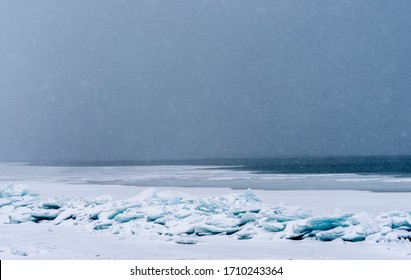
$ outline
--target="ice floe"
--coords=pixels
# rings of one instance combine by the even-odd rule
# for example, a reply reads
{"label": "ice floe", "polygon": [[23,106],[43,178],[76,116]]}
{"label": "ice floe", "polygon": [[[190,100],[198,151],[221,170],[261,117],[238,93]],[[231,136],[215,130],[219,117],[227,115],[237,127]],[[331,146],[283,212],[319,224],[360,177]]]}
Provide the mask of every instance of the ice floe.
{"label": "ice floe", "polygon": [[[113,200],[108,194],[92,199],[74,197],[42,198],[25,186],[10,184],[0,192],[0,207],[2,215],[0,222],[7,224],[14,224],[31,222],[38,223],[48,223],[52,226],[73,225],[91,233],[102,232],[120,235],[138,235],[187,245],[195,245],[203,236],[217,235],[244,240],[256,238],[301,240],[306,239],[325,241],[343,240],[349,242],[369,241],[374,242],[403,242],[411,239],[411,211],[392,211],[373,216],[366,213],[336,213],[328,215],[314,215],[309,211],[295,207],[265,204],[250,190],[239,193],[202,198],[171,190],[163,191],[151,187],[133,197],[122,200]],[[24,255],[23,251],[15,249],[13,254]]]}

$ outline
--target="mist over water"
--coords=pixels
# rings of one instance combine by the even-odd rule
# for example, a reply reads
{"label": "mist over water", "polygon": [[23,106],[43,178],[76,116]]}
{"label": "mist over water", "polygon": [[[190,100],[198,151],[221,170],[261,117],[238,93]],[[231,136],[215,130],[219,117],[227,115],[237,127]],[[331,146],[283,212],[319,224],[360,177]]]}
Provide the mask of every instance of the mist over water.
{"label": "mist over water", "polygon": [[131,161],[215,158],[265,158],[283,156],[411,155],[411,35],[411,4],[407,1],[237,1],[71,1],[58,2],[43,0],[39,1],[0,1],[0,160],[40,161]]}

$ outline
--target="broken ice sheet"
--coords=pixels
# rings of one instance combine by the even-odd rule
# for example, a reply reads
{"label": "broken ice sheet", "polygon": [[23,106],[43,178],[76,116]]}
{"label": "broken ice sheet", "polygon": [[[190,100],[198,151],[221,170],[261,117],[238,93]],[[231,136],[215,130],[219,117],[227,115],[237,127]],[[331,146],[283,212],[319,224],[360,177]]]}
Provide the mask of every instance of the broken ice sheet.
{"label": "broken ice sheet", "polygon": [[341,213],[330,215],[314,215],[309,211],[296,207],[277,206],[264,203],[249,190],[244,192],[203,198],[197,198],[184,193],[172,191],[163,191],[153,188],[147,189],[133,197],[126,199],[113,201],[111,197],[106,195],[89,200],[79,197],[41,198],[25,186],[10,184],[0,192],[0,206],[6,218],[0,220],[4,223],[49,223],[54,226],[65,225],[70,221],[72,226],[76,225],[91,233],[106,232],[111,234],[148,236],[156,239],[173,240],[178,244],[196,244],[199,238],[214,235],[232,237],[242,240],[261,238],[284,238],[298,240],[307,238],[322,241],[331,241],[339,239],[352,242],[357,242],[366,240],[374,242],[402,242],[411,238],[411,213],[404,211],[393,211],[373,216],[366,213],[348,214]]}

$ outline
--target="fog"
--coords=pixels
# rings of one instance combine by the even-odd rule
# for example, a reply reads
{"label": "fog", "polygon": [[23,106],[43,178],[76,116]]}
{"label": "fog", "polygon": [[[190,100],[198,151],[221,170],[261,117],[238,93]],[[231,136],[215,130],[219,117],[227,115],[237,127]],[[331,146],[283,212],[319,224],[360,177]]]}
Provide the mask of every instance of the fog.
{"label": "fog", "polygon": [[392,155],[411,154],[411,3],[407,1],[314,1],[216,1],[121,1],[117,0],[25,1],[0,1],[0,160],[132,160],[342,155]]}

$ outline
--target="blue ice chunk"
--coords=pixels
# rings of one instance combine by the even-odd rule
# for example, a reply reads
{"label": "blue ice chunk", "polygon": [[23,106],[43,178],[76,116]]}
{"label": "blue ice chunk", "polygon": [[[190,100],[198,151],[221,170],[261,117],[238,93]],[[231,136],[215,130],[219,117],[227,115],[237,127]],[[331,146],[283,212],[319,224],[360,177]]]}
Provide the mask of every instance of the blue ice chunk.
{"label": "blue ice chunk", "polygon": [[154,223],[156,224],[165,225],[167,221],[166,217],[162,217],[160,218],[155,220]]}
{"label": "blue ice chunk", "polygon": [[315,236],[316,236],[318,240],[323,241],[332,241],[338,238],[339,238],[345,234],[345,232],[344,228],[340,227],[329,230],[316,232]]}
{"label": "blue ice chunk", "polygon": [[68,208],[61,212],[53,221],[54,224],[60,224],[63,220],[67,220],[71,218],[76,218],[76,211],[70,208]]}
{"label": "blue ice chunk", "polygon": [[27,207],[32,205],[34,203],[31,201],[24,201],[18,200],[20,201],[13,201],[12,204],[14,207],[15,208],[22,208]]}
{"label": "blue ice chunk", "polygon": [[190,228],[184,233],[189,234],[195,234],[198,236],[212,235],[223,234],[231,235],[239,231],[241,229],[236,227],[225,228],[221,228],[209,226],[195,226]]}
{"label": "blue ice chunk", "polygon": [[102,224],[98,224],[94,226],[94,229],[97,230],[103,230],[108,228],[113,225],[112,224],[112,223],[100,223]]}
{"label": "blue ice chunk", "polygon": [[271,232],[277,232],[281,231],[285,229],[285,225],[281,223],[272,222],[272,223],[265,222],[262,226],[264,230]]}
{"label": "blue ice chunk", "polygon": [[378,232],[381,230],[381,226],[376,222],[375,218],[366,213],[359,213],[354,215],[348,220],[356,227],[352,227],[358,232],[358,234],[367,236]]}
{"label": "blue ice chunk", "polygon": [[286,227],[285,231],[285,237],[289,239],[298,239],[307,237],[307,233],[308,234],[314,231],[320,231],[329,230],[342,225],[342,223],[351,215],[342,215],[338,216],[317,216],[302,220],[297,220],[289,222]]}
{"label": "blue ice chunk", "polygon": [[174,197],[168,197],[167,200],[167,205],[176,205],[181,203],[181,198],[176,196],[172,196]]}
{"label": "blue ice chunk", "polygon": [[111,219],[110,220],[115,218],[118,215],[124,212],[127,208],[117,208],[119,209],[114,209],[110,211],[107,215],[107,219]]}
{"label": "blue ice chunk", "polygon": [[6,197],[4,198],[11,197],[20,197],[29,195],[32,196],[38,196],[38,194],[30,190],[27,186],[19,184],[19,185],[13,184],[15,183],[10,183],[6,188],[0,191],[0,197]]}
{"label": "blue ice chunk", "polygon": [[395,217],[400,216],[404,213],[403,212],[396,210],[398,211],[391,211],[387,213],[386,213],[388,217]]}
{"label": "blue ice chunk", "polygon": [[244,213],[240,219],[239,224],[239,226],[242,226],[250,222],[254,222],[257,218],[257,216],[253,213],[246,211],[248,212]]}
{"label": "blue ice chunk", "polygon": [[394,230],[386,235],[385,240],[390,241],[407,240],[411,241],[411,232],[406,230]]}
{"label": "blue ice chunk", "polygon": [[142,219],[145,217],[145,214],[143,213],[139,214],[120,214],[115,217],[114,220],[120,223],[125,223],[131,221],[131,220]]}
{"label": "blue ice chunk", "polygon": [[112,197],[109,195],[104,195],[97,197],[91,201],[90,202],[91,204],[98,205],[102,205],[107,203],[111,201],[112,201]]}
{"label": "blue ice chunk", "polygon": [[173,215],[178,219],[184,219],[192,215],[192,212],[187,211],[184,211],[176,213]]}
{"label": "blue ice chunk", "polygon": [[397,216],[399,217],[394,217],[391,219],[392,223],[392,228],[395,229],[404,229],[411,230],[411,217],[401,217]]}
{"label": "blue ice chunk", "polygon": [[220,213],[226,206],[220,201],[218,201],[210,199],[202,199],[200,198],[198,202],[198,205],[196,205],[196,209],[204,212],[213,213]]}
{"label": "blue ice chunk", "polygon": [[57,209],[61,208],[61,205],[55,202],[43,202],[40,206],[41,208],[46,209]]}
{"label": "blue ice chunk", "polygon": [[[300,218],[293,216],[289,215],[275,214],[274,215],[270,215],[267,220],[268,221],[272,221],[280,222],[285,222],[297,220]],[[306,216],[305,218],[307,218]]]}
{"label": "blue ice chunk", "polygon": [[237,216],[243,214],[247,212],[256,213],[258,213],[262,210],[259,208],[254,208],[256,209],[242,210],[235,210],[231,212],[233,215]]}
{"label": "blue ice chunk", "polygon": [[340,226],[342,223],[347,217],[348,216],[339,216],[335,217],[329,216],[320,216],[318,217],[313,217],[308,219],[308,227],[313,230],[327,230]]}
{"label": "blue ice chunk", "polygon": [[345,241],[354,242],[364,241],[369,234],[371,234],[363,225],[359,224],[355,225],[353,225],[346,228],[345,227],[345,232],[341,239]]}
{"label": "blue ice chunk", "polygon": [[254,229],[254,227],[242,227],[239,231],[235,233],[235,237],[236,235],[238,240],[243,240],[252,239],[257,233]]}
{"label": "blue ice chunk", "polygon": [[249,233],[240,233],[242,234],[237,234],[237,239],[240,240],[246,240],[251,239],[253,238],[253,234]]}
{"label": "blue ice chunk", "polygon": [[247,189],[243,194],[242,196],[247,202],[258,203],[262,202],[252,191],[251,189]]}
{"label": "blue ice chunk", "polygon": [[286,209],[284,209],[278,208],[273,211],[273,213],[268,216],[266,220],[268,222],[272,221],[281,222],[279,223],[297,220],[306,219],[312,216],[311,212],[309,211],[298,210],[290,211]]}
{"label": "blue ice chunk", "polygon": [[138,203],[128,204],[127,205],[120,207],[116,208],[110,211],[110,215],[109,213],[107,217],[108,219],[112,219],[114,218],[118,215],[129,209],[139,207],[141,207],[141,203],[137,202]]}
{"label": "blue ice chunk", "polygon": [[53,220],[62,212],[54,210],[50,211],[41,211],[29,213],[31,215],[32,219],[34,222],[38,222],[44,220]]}
{"label": "blue ice chunk", "polygon": [[4,206],[12,204],[12,201],[8,199],[4,198],[0,198],[0,208]]}
{"label": "blue ice chunk", "polygon": [[146,220],[148,222],[153,222],[165,216],[168,213],[164,213],[160,212],[158,213],[151,213],[147,215]]}
{"label": "blue ice chunk", "polygon": [[366,239],[367,235],[358,233],[356,234],[345,235],[341,237],[342,240],[350,242],[357,242],[364,241]]}
{"label": "blue ice chunk", "polygon": [[99,218],[99,216],[102,211],[100,210],[101,211],[97,211],[89,214],[89,218],[92,220],[98,220]]}
{"label": "blue ice chunk", "polygon": [[33,221],[31,214],[25,213],[21,214],[19,214],[11,216],[9,216],[9,223],[12,224],[17,224],[26,222],[30,222]]}
{"label": "blue ice chunk", "polygon": [[178,240],[175,240],[175,243],[179,244],[188,245],[194,245],[198,243],[198,241],[197,240],[189,239],[182,239]]}

